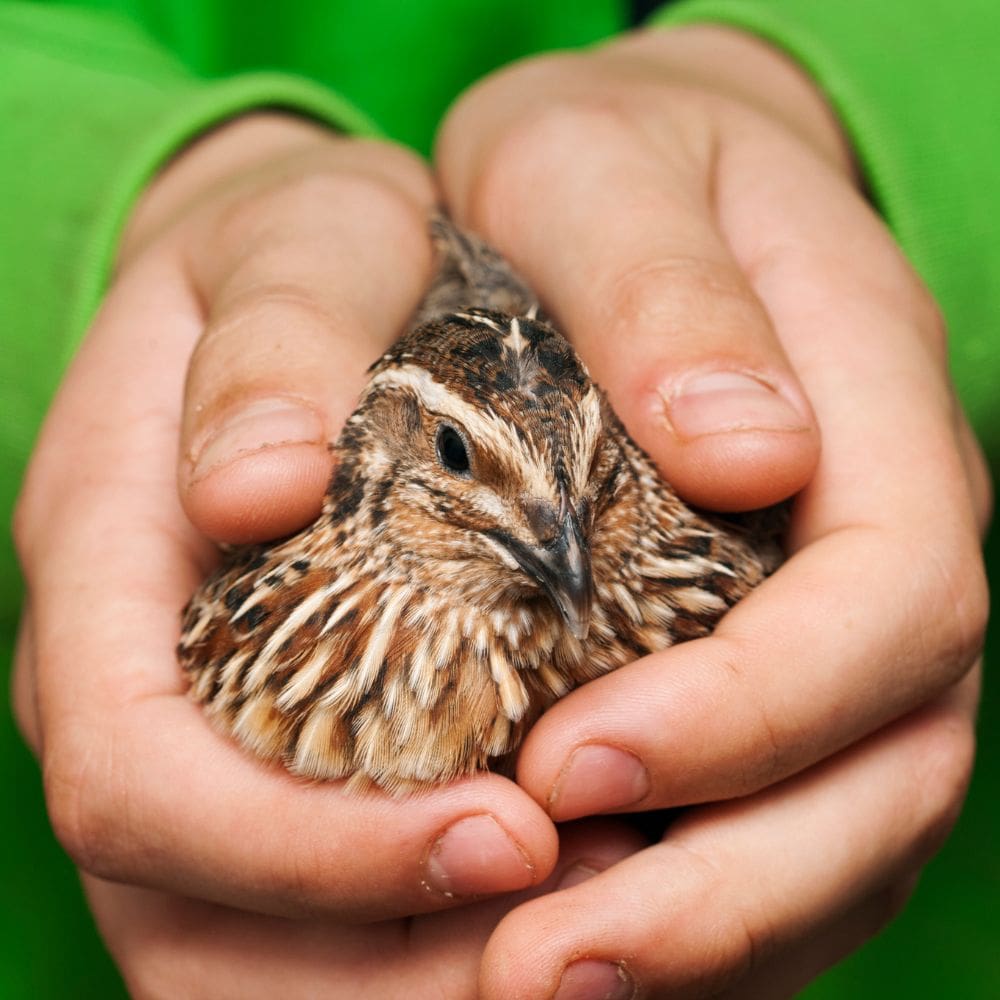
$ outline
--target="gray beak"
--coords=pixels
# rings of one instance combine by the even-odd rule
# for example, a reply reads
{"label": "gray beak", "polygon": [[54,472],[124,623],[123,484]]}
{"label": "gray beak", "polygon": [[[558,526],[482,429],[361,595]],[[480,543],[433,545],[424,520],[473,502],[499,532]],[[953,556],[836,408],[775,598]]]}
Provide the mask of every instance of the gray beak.
{"label": "gray beak", "polygon": [[559,515],[558,534],[546,545],[528,545],[508,536],[499,539],[510,552],[524,571],[539,583],[563,618],[572,634],[579,640],[585,639],[588,633],[593,599],[590,552],[575,511],[565,500]]}

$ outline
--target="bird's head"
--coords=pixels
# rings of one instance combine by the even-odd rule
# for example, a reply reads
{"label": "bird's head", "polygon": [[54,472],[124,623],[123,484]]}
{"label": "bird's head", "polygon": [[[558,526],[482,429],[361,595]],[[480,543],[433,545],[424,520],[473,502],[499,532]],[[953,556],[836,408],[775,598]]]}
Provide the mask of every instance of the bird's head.
{"label": "bird's head", "polygon": [[594,520],[609,500],[620,463],[617,447],[605,431],[605,404],[570,345],[546,322],[472,309],[420,327],[397,342],[371,369],[371,380],[360,405],[338,444],[338,469],[329,498],[331,517],[343,506],[365,507],[372,526],[423,559],[441,563],[442,584],[457,563],[471,586],[546,594],[575,636],[586,636],[592,599],[590,536]]}

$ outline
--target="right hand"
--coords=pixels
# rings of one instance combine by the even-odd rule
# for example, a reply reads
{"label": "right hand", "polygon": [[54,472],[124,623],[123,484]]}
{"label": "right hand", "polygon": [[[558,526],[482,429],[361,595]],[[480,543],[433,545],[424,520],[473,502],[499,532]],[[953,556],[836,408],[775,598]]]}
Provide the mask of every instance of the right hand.
{"label": "right hand", "polygon": [[485,950],[479,996],[505,999],[550,996],[561,982],[595,989],[656,995],[788,996],[873,934],[897,908],[957,817],[971,771],[980,648],[988,609],[979,540],[991,507],[985,464],[950,388],[940,313],[859,189],[849,146],[822,94],[794,62],[759,38],[711,24],[639,32],[581,52],[545,54],[512,64],[476,84],[451,109],[437,139],[438,176],[453,218],[483,234],[522,273],[575,346],[630,432],[686,501],[719,511],[772,503],[795,491],[785,566],[724,618],[713,635],[652,654],[573,691],[543,715],[520,748],[517,779],[559,821],[602,813],[687,808],[654,846],[570,892],[547,894],[507,916]]}
{"label": "right hand", "polygon": [[[334,921],[371,921],[439,910],[476,897],[539,886],[558,863],[555,827],[539,805],[508,779],[486,774],[408,799],[344,794],[340,783],[309,784],[255,760],[213,731],[188,698],[175,654],[181,608],[217,556],[204,536],[236,543],[294,531],[316,515],[331,468],[327,445],[354,404],[366,367],[397,335],[429,279],[432,255],[425,224],[435,191],[423,164],[388,144],[345,139],[304,121],[269,114],[245,117],[212,133],[173,161],[146,192],[128,226],[115,279],[47,417],[20,499],[15,532],[28,590],[16,660],[15,701],[20,728],[40,759],[55,833],[82,870],[99,923],[132,988],[146,994],[217,966],[226,984],[269,982],[254,965],[269,955],[320,955],[325,969],[349,961],[353,997],[365,975],[399,975],[398,958],[453,948],[472,978],[487,931],[465,910],[443,944],[411,927],[411,946],[389,956],[409,927],[394,921],[359,929],[333,928]],[[589,858],[634,849],[627,833],[583,838]],[[174,943],[155,962],[148,957],[165,935]],[[279,917],[319,914],[321,921],[291,923]],[[216,996],[210,975],[196,991]],[[479,922],[499,919],[488,906]]]}

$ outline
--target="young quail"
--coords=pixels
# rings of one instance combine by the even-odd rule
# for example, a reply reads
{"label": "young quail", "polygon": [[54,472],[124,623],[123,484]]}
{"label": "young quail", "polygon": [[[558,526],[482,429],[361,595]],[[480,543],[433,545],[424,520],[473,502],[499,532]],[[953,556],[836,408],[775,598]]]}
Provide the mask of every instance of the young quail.
{"label": "young quail", "polygon": [[396,793],[506,764],[541,711],[574,687],[654,651],[710,632],[727,609],[777,567],[781,557],[774,529],[749,530],[690,510],[660,478],[651,461],[632,441],[567,341],[542,316],[531,292],[494,250],[440,217],[431,224],[441,259],[438,277],[405,335],[373,365],[361,400],[334,446],[335,470],[318,520],[300,533],[275,543],[233,549],[185,608],[179,655],[191,692],[216,726],[255,753],[309,779],[343,778]]}

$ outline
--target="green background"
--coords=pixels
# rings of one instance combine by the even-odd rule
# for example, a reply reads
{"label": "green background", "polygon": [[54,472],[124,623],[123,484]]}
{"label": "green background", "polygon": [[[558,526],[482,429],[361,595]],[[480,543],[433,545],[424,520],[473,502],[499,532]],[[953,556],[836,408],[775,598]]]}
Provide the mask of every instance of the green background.
{"label": "green background", "polygon": [[[902,997],[995,1000],[1000,996],[1000,856],[996,833],[1000,824],[1000,693],[988,676],[981,715],[978,762],[967,806],[947,846],[927,868],[915,896],[902,916],[874,941],[820,979],[806,993],[808,1000]],[[6,709],[0,723],[0,781],[14,807],[0,833],[0,884],[6,886],[6,904],[0,916],[0,1000],[43,1000],[85,997],[116,998],[126,993],[98,937],[82,897],[74,869],[53,838],[46,818],[37,765],[20,740]],[[987,664],[1000,660],[1000,628],[993,628],[987,643]],[[1000,532],[994,532],[988,547],[989,564],[1000,568]],[[11,648],[13,623],[7,622],[2,647]]]}

